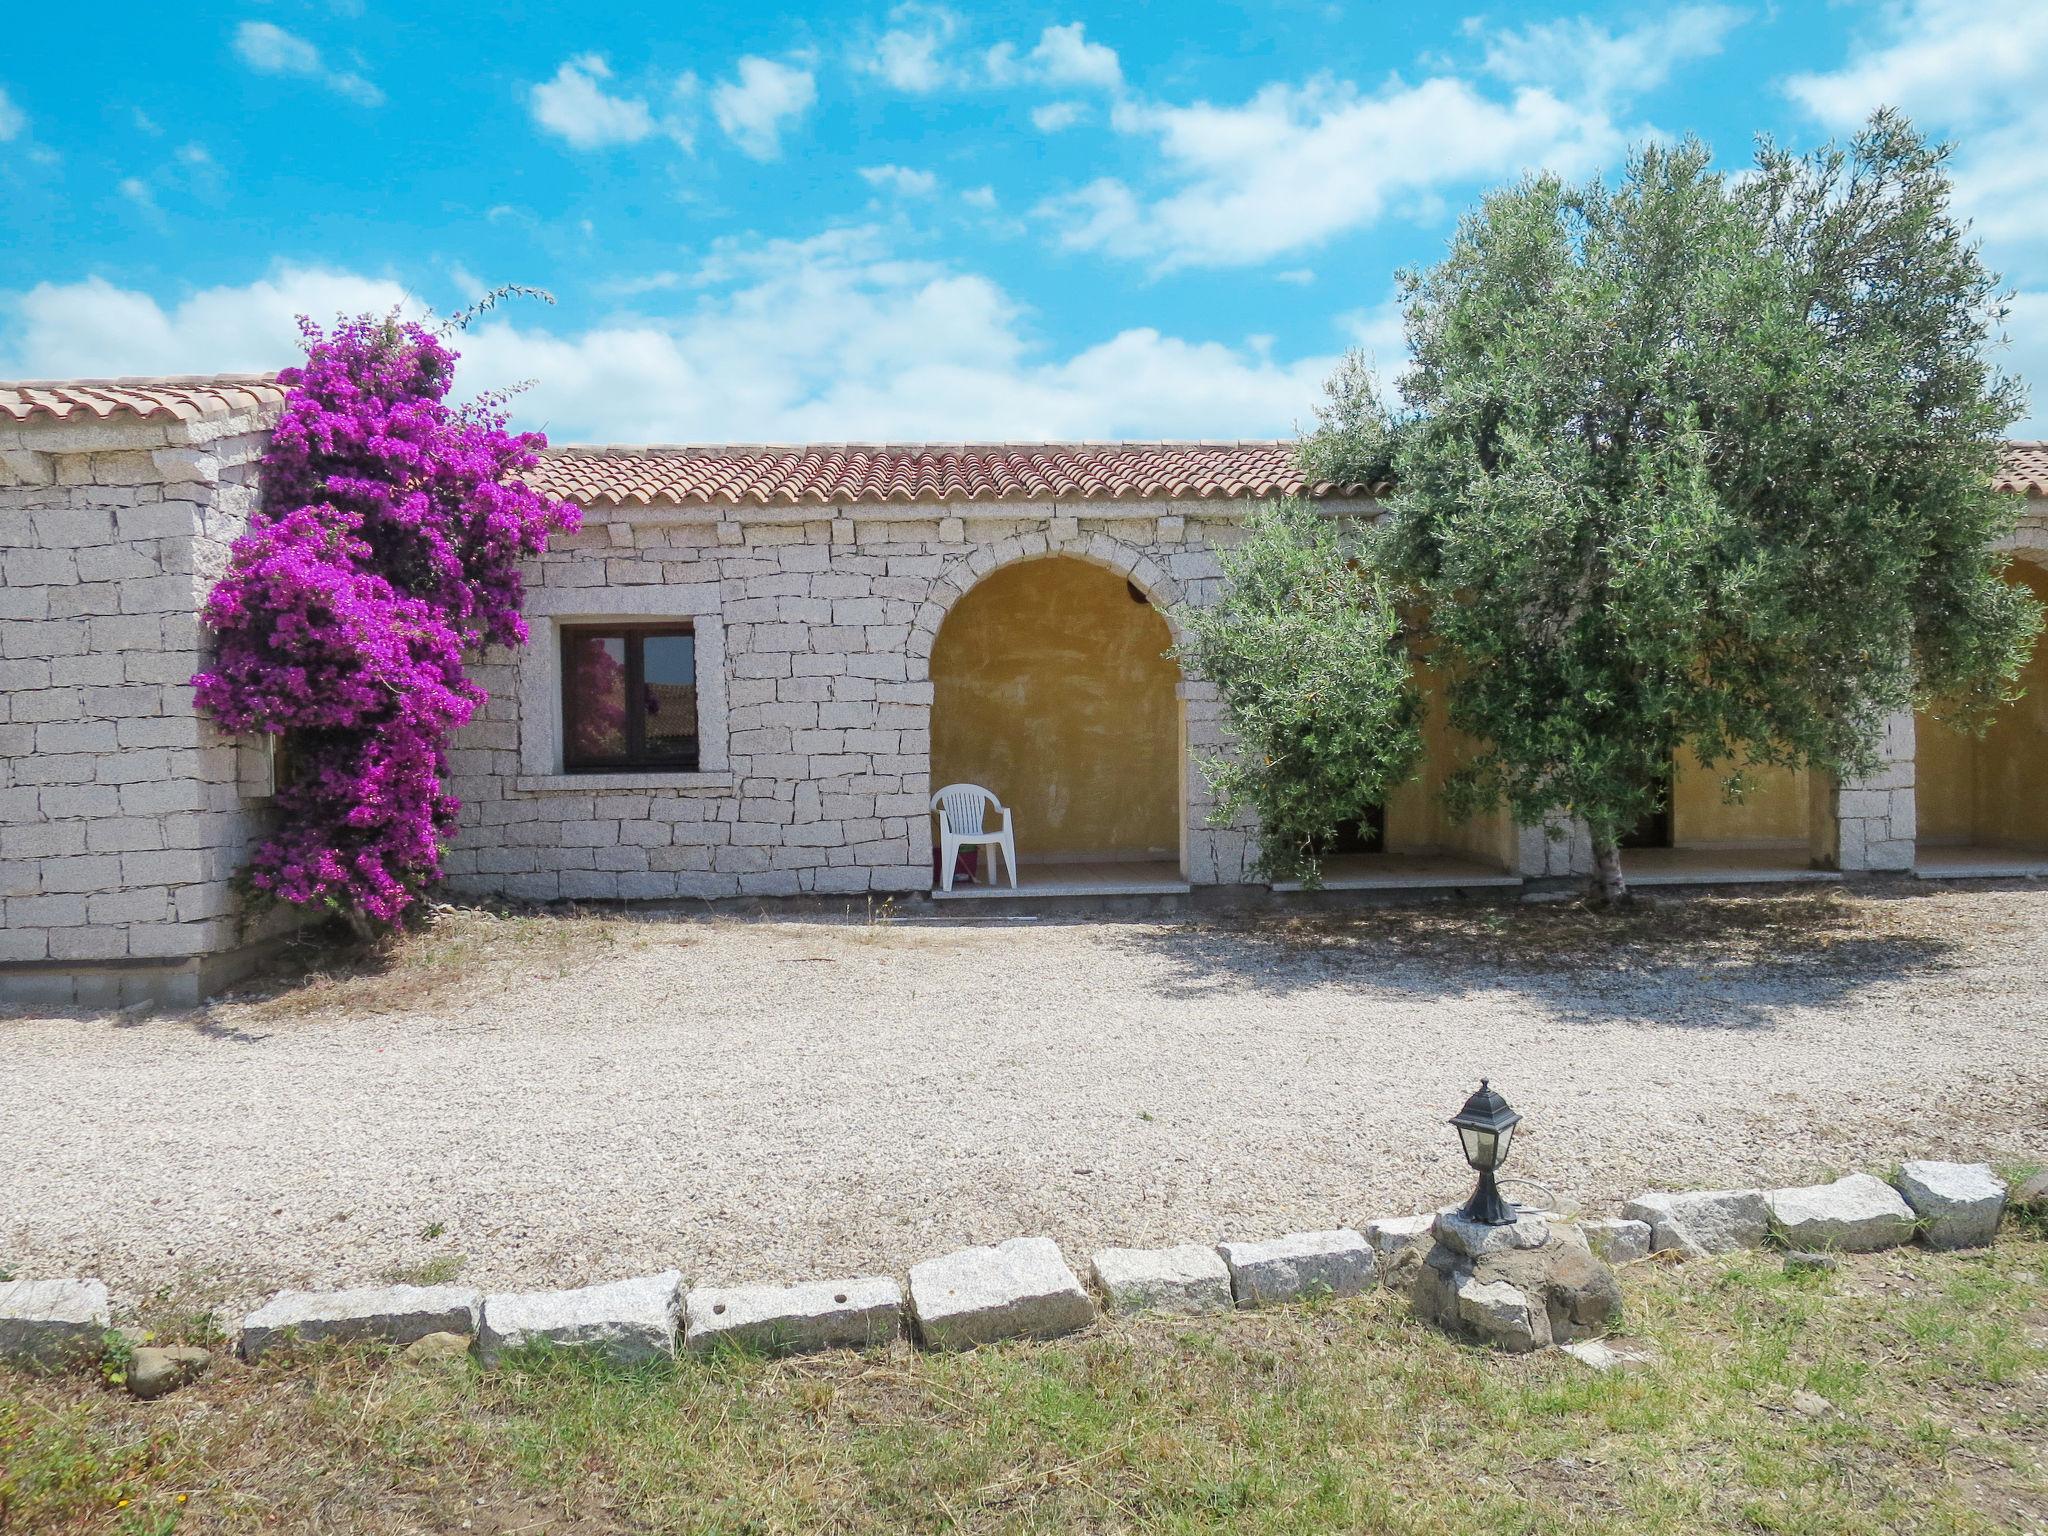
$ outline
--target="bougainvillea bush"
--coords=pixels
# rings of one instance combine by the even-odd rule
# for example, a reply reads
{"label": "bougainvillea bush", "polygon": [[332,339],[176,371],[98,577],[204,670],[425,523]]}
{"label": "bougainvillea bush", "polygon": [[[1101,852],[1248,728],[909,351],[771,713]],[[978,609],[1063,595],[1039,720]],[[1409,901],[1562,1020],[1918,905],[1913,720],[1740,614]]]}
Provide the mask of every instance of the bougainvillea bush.
{"label": "bougainvillea bush", "polygon": [[288,737],[292,772],[277,791],[277,829],[254,851],[252,886],[288,903],[331,907],[361,925],[394,924],[440,871],[441,844],[454,828],[459,802],[443,788],[448,740],[488,697],[463,669],[467,649],[525,642],[519,560],[544,550],[549,534],[578,526],[575,508],[543,497],[513,478],[536,462],[543,436],[510,433],[497,399],[457,409],[446,404],[458,356],[434,333],[394,317],[362,317],[323,330],[303,320],[307,363],[280,373],[289,395],[262,465],[262,504],[202,612],[219,641],[216,664],[193,679],[198,704],[226,730]]}

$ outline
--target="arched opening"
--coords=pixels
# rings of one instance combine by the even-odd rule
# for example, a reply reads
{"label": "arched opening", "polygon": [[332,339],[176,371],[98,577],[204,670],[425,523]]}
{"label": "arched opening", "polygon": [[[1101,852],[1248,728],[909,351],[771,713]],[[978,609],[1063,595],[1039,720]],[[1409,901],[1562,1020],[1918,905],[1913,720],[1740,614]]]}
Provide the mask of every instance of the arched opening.
{"label": "arched opening", "polygon": [[[958,782],[980,783],[1011,809],[1025,886],[1125,887],[1143,884],[1180,888],[1185,756],[1171,630],[1145,593],[1119,573],[1071,557],[1049,556],[1006,566],[989,574],[955,602],[936,635],[930,659],[932,788]],[[988,889],[985,863],[979,889]]]}
{"label": "arched opening", "polygon": [[[1741,761],[1706,767],[1690,748],[1680,748],[1671,765],[1669,797],[1661,815],[1649,819],[1625,845],[1624,866],[1632,882],[1646,885],[1834,878],[1822,866],[1827,862],[1819,834],[1825,820],[1817,786],[1828,781],[1806,770]],[[1732,767],[1740,767],[1748,787],[1741,801],[1729,801],[1723,784]]]}
{"label": "arched opening", "polygon": [[[1412,777],[1391,789],[1371,821],[1371,838],[1352,839],[1321,862],[1321,885],[1328,890],[1454,888],[1518,884],[1515,829],[1504,808],[1462,819],[1452,816],[1441,798],[1447,780],[1474,754],[1477,744],[1450,725],[1441,680],[1418,659],[1412,674],[1425,704],[1422,725],[1423,752]],[[1281,881],[1274,888],[1285,892],[1301,888],[1297,881]]]}
{"label": "arched opening", "polygon": [[[2022,675],[2023,696],[2000,713],[1981,739],[1923,713],[1915,720],[1916,870],[1925,877],[2048,872],[2048,707],[2048,643],[2037,639],[2035,651]],[[2029,588],[2036,597],[2048,602],[2048,568],[2014,563],[2006,578]]]}

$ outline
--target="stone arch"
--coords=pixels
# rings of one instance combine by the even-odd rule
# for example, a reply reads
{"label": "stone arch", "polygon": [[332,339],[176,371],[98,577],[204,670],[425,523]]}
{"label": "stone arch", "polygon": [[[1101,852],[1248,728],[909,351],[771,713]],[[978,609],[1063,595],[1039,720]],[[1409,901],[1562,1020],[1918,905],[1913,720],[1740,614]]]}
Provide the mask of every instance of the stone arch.
{"label": "stone arch", "polygon": [[2001,551],[2011,556],[2015,562],[2028,564],[2037,567],[2048,568],[2048,523],[2040,526],[2023,526],[2012,538],[2000,545]]}
{"label": "stone arch", "polygon": [[[2048,637],[2040,637],[2022,675],[2022,698],[1999,712],[1982,739],[1956,732],[1924,711],[1914,719],[1913,830],[1916,866],[1951,874],[2030,872],[2048,863],[2048,809],[2035,789],[2048,765]],[[1998,547],[2010,560],[2003,577],[2048,603],[2048,528],[2029,521]]]}
{"label": "stone arch", "polygon": [[1144,594],[1165,621],[1175,646],[1181,645],[1186,637],[1174,611],[1185,598],[1182,587],[1159,562],[1138,548],[1102,534],[1060,537],[1036,533],[1013,536],[975,549],[948,562],[936,579],[913,621],[907,645],[910,682],[929,682],[929,660],[946,617],[958,600],[988,575],[1006,567],[1048,557],[1072,558],[1105,568],[1131,582]]}
{"label": "stone arch", "polygon": [[[1013,536],[978,547],[947,560],[915,616],[907,642],[908,681],[922,690],[928,791],[940,781],[929,777],[946,766],[937,759],[946,751],[934,709],[943,702],[945,678],[934,673],[932,664],[949,621],[958,611],[965,620],[963,601],[985,590],[991,577],[1037,565],[1085,566],[1128,584],[1162,626],[1165,644],[1177,647],[1186,637],[1172,610],[1183,598],[1184,588],[1156,558],[1139,548],[1102,535],[1058,537],[1037,533]],[[1036,852],[1065,862],[1080,858],[1084,847],[1113,857],[1170,861],[1184,874],[1190,869],[1190,833],[1203,824],[1205,804],[1191,804],[1189,715],[1207,706],[1187,702],[1204,691],[1203,684],[1189,684],[1187,669],[1172,657],[1164,667],[1171,680],[1155,676],[1139,693],[1118,696],[1166,702],[1163,717],[1152,704],[1135,712],[1154,721],[1151,731],[1164,730],[1172,767],[1162,755],[1152,759],[1156,769],[1170,775],[1162,780],[1149,771],[1130,781],[1155,785],[1160,798],[1149,813],[1141,809],[1142,798],[1081,795],[1058,804],[1121,805],[1108,824],[1091,827],[1105,836],[1073,845],[1057,843]],[[1039,806],[1038,825],[1063,825],[1070,834],[1082,829],[1066,816]],[[995,749],[999,758],[1021,750],[1006,731],[995,729],[984,740],[1009,744]],[[1065,772],[1025,775],[1026,784],[1057,784],[1067,780]],[[1127,837],[1133,820],[1155,828],[1167,837]],[[962,643],[974,646],[973,635],[983,635],[987,615],[978,613]],[[1026,833],[1020,832],[1028,867],[1035,856]],[[1171,804],[1171,828],[1159,812]],[[1083,754],[1060,763],[1096,761]],[[1080,824],[1090,825],[1095,818],[1083,815]],[[1071,730],[1076,723],[1062,715]]]}

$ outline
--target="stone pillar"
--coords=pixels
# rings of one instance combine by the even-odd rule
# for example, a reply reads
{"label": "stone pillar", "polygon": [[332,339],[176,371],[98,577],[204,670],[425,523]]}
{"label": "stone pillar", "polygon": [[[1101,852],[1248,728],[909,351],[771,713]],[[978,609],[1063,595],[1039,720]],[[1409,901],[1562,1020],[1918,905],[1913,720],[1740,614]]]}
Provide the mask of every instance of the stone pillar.
{"label": "stone pillar", "polygon": [[1909,871],[1914,865],[1916,831],[1915,764],[1915,721],[1911,711],[1899,711],[1887,718],[1879,748],[1879,766],[1866,777],[1842,781],[1832,796],[1836,867],[1845,872]]}
{"label": "stone pillar", "polygon": [[264,801],[244,791],[243,749],[195,711],[188,681],[209,655],[197,614],[257,502],[256,473],[273,412],[253,400],[236,408],[143,417],[128,411],[78,419],[0,418],[0,1002],[28,1006],[120,1006],[140,1002],[189,1003],[232,976],[280,919],[243,926],[231,884],[268,812]]}
{"label": "stone pillar", "polygon": [[1517,824],[1515,828],[1515,865],[1510,871],[1527,879],[1564,878],[1589,875],[1593,870],[1590,831],[1582,820],[1554,815],[1543,824]]}

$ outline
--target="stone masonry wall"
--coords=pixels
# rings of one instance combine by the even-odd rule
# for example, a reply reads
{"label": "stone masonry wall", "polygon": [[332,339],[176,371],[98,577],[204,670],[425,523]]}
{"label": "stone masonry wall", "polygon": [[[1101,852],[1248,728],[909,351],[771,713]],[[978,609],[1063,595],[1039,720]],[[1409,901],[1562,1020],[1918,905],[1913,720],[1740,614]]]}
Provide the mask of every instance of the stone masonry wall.
{"label": "stone masonry wall", "polygon": [[[450,783],[465,805],[446,867],[454,890],[541,900],[915,892],[930,883],[930,655],[950,604],[995,568],[1057,553],[1120,572],[1169,616],[1176,604],[1213,601],[1221,585],[1215,551],[1238,538],[1246,504],[1163,502],[601,512],[529,568],[530,646],[481,656],[474,670],[492,698],[453,746]],[[197,718],[186,679],[204,663],[197,611],[257,500],[254,478],[268,423],[254,411],[222,420],[0,424],[0,1003],[100,1004],[195,997],[230,973],[254,935],[239,923],[231,884],[267,814],[267,762]],[[701,765],[693,774],[563,775],[559,749],[558,625],[604,618],[691,620],[698,635]],[[1912,721],[1892,721],[1879,774],[1831,793],[1831,854],[1845,871],[1910,868],[1914,833]],[[1211,827],[1212,800],[1196,760],[1224,744],[1220,700],[1204,681],[1184,680],[1183,870],[1198,885],[1248,880],[1254,850],[1247,826]],[[1534,878],[1580,871],[1585,841],[1523,829],[1515,872]],[[2037,502],[2011,546],[2024,558],[2048,553],[2048,520]]]}
{"label": "stone masonry wall", "polygon": [[[981,577],[1003,565],[1062,553],[1123,573],[1168,614],[1177,603],[1212,601],[1221,586],[1214,550],[1237,539],[1248,504],[1194,502],[869,507],[800,509],[598,511],[529,569],[530,647],[486,656],[476,671],[493,696],[452,753],[453,787],[464,802],[462,828],[446,865],[455,890],[539,900],[897,893],[929,888],[930,652],[948,607]],[[559,756],[558,624],[605,619],[694,621],[698,637],[702,765],[696,774],[563,775]],[[1847,871],[1909,870],[1914,848],[1912,719],[1890,721],[1877,774],[1826,792],[1818,857]],[[1214,802],[1196,761],[1224,744],[1221,705],[1211,685],[1184,680],[1183,871],[1193,884],[1235,884],[1249,879],[1254,852],[1249,826],[1211,827]],[[1561,838],[1522,828],[1513,872],[1532,879],[1586,874],[1592,861],[1582,827]],[[2017,540],[2028,553],[2038,514]]]}
{"label": "stone masonry wall", "polygon": [[[947,608],[979,578],[1002,565],[1061,553],[1123,573],[1168,614],[1176,603],[1212,599],[1221,581],[1213,547],[1237,536],[1245,505],[1198,503],[901,507],[731,512],[641,509],[629,516],[596,514],[530,568],[527,612],[535,633],[524,652],[491,654],[477,670],[493,699],[455,744],[452,786],[464,802],[463,827],[446,866],[455,889],[543,900],[910,892],[930,888],[930,653]],[[559,755],[558,623],[619,617],[693,621],[697,628],[701,766],[696,774],[562,775]],[[1184,798],[1184,868],[1196,884],[1246,880],[1253,850],[1245,828],[1211,828],[1212,798],[1191,759]],[[1180,686],[1190,758],[1222,744],[1221,705],[1211,686],[1186,681]]]}
{"label": "stone masonry wall", "polygon": [[254,478],[268,423],[251,414],[189,423],[136,420],[0,423],[0,904],[0,1002],[97,1005],[196,998],[239,942],[230,879],[243,863],[262,808],[241,791],[242,751],[196,715],[187,680],[202,662],[198,608],[255,503]]}

